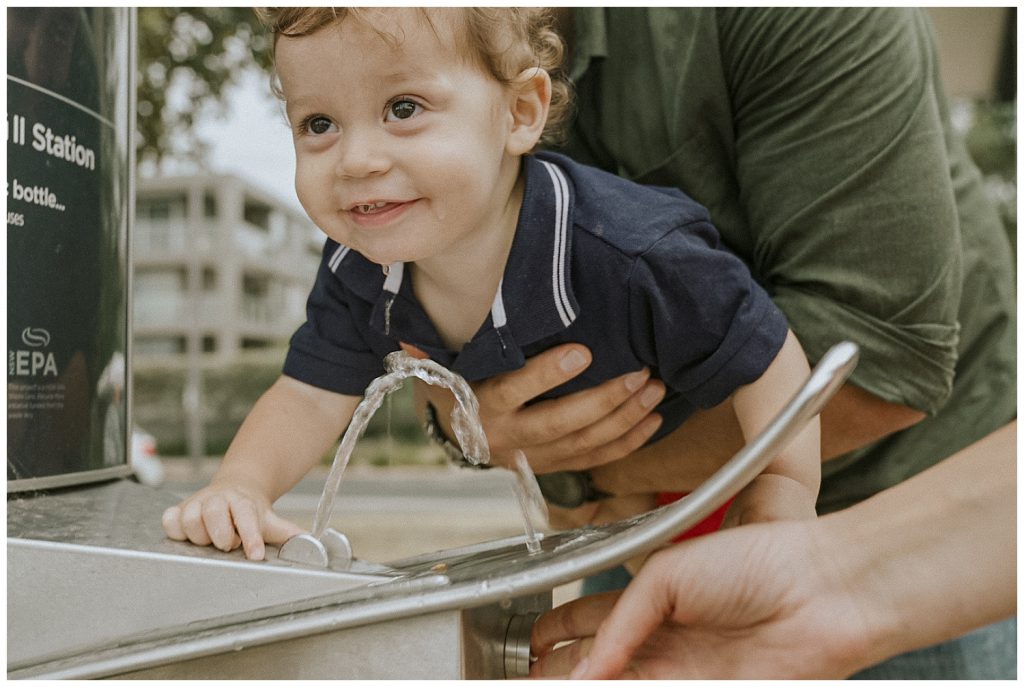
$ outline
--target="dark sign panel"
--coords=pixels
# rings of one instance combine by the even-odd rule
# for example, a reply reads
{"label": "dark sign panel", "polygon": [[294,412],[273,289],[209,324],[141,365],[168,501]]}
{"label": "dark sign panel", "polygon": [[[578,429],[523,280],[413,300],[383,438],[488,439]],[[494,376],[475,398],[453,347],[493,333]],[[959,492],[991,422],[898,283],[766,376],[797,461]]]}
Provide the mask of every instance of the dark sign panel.
{"label": "dark sign panel", "polygon": [[22,8],[7,8],[7,333],[8,491],[90,481],[127,472],[127,291],[128,263],[127,248],[132,168],[131,148],[134,35],[132,10],[120,8]]}

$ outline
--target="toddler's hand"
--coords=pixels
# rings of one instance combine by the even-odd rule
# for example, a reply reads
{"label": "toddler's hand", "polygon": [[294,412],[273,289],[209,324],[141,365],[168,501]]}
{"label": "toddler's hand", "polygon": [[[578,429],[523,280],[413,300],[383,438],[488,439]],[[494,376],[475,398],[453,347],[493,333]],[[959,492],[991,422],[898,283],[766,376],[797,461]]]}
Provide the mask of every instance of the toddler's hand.
{"label": "toddler's hand", "polygon": [[263,560],[265,553],[264,543],[282,544],[289,538],[304,531],[296,525],[276,515],[267,499],[240,487],[217,487],[211,485],[197,492],[177,505],[167,509],[162,516],[163,529],[169,538],[179,541],[187,541],[203,546],[211,544],[222,551],[230,551],[242,545],[247,558],[251,560]]}
{"label": "toddler's hand", "polygon": [[723,528],[759,522],[799,520],[816,519],[815,497],[803,484],[791,478],[776,474],[765,473],[758,476],[738,494],[727,511],[723,524]]}

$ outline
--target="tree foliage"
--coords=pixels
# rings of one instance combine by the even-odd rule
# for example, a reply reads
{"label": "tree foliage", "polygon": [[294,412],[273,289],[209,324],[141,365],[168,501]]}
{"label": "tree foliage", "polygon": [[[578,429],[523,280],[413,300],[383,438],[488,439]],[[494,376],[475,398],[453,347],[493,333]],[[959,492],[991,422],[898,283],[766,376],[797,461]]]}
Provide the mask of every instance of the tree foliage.
{"label": "tree foliage", "polygon": [[196,134],[193,124],[201,113],[223,114],[225,90],[247,69],[257,68],[270,74],[269,33],[261,26],[252,9],[244,7],[140,7],[138,11],[138,104],[139,160],[157,163],[166,156],[201,162],[205,146]]}

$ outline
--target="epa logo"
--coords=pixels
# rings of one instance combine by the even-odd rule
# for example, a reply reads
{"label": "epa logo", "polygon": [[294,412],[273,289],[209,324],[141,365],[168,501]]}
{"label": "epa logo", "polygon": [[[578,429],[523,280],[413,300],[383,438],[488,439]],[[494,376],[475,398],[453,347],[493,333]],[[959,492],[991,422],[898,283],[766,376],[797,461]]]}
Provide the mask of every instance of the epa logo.
{"label": "epa logo", "polygon": [[44,347],[49,345],[51,339],[50,334],[46,329],[38,328],[26,327],[22,332],[21,336],[22,340],[26,345],[34,347]]}
{"label": "epa logo", "polygon": [[[39,350],[10,350],[8,357],[8,375],[15,377],[58,376],[57,366],[53,353]],[[50,334],[46,329],[27,327],[21,333],[22,342],[27,346],[37,349],[48,346],[51,340]]]}

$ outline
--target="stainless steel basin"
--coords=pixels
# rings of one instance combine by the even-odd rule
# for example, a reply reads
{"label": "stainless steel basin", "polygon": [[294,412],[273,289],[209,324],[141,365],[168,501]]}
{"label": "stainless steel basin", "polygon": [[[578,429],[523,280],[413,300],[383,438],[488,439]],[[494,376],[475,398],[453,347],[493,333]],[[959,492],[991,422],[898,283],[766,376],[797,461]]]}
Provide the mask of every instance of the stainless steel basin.
{"label": "stainless steel basin", "polygon": [[649,513],[604,526],[567,531],[543,538],[541,552],[529,554],[521,537],[436,552],[382,565],[356,560],[348,573],[288,567],[269,549],[267,563],[249,563],[238,551],[228,554],[166,540],[160,528],[160,512],[176,498],[124,480],[8,501],[8,677],[50,678],[141,677],[154,678],[493,678],[522,676],[528,664],[527,645],[532,616],[550,607],[552,588],[609,567],[655,547],[703,519],[762,470],[781,447],[822,407],[856,364],[856,347],[846,343],[827,353],[803,388],[768,428],[687,498]]}
{"label": "stainless steel basin", "polygon": [[[277,550],[270,546],[267,562],[247,562],[240,552],[226,553],[167,540],[160,529],[160,512],[176,498],[126,480],[8,502],[8,677],[60,678],[123,677],[172,678],[468,678],[505,677],[504,647],[511,618],[550,609],[550,592],[530,594],[503,602],[428,607],[419,600],[425,591],[452,586],[452,580],[421,558],[410,559],[403,569],[356,560],[349,572],[307,569],[273,559]],[[496,544],[524,549],[515,539]]]}

